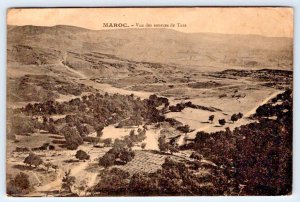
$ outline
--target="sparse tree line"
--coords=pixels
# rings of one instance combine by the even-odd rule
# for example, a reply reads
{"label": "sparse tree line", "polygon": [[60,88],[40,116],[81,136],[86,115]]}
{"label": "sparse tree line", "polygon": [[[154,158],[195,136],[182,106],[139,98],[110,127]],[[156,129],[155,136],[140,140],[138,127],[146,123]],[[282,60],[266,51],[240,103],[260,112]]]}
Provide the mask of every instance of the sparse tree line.
{"label": "sparse tree line", "polygon": [[[232,114],[231,118],[230,116],[230,121],[233,123],[237,121],[243,117],[243,113],[240,112],[236,114]],[[218,122],[220,126],[223,126],[227,123],[225,119],[218,119]],[[208,119],[211,124],[214,122],[215,117],[214,115],[210,115]]]}

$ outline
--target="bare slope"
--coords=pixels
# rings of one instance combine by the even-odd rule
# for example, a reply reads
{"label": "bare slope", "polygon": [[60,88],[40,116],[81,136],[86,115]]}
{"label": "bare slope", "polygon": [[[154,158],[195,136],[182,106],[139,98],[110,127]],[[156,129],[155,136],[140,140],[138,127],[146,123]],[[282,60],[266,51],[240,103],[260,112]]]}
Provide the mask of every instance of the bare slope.
{"label": "bare slope", "polygon": [[76,58],[78,63],[83,62],[83,64],[90,61],[80,59],[81,54],[85,53],[98,52],[108,54],[112,54],[122,58],[137,61],[143,61],[159,63],[171,63],[189,66],[205,67],[227,68],[231,66],[248,67],[277,67],[287,69],[292,68],[292,60],[293,40],[290,38],[276,38],[251,35],[231,35],[204,33],[184,33],[168,29],[140,29],[106,30],[95,31],[76,27],[59,25],[52,27],[22,26],[8,26],[8,60],[24,63],[56,63],[64,58],[65,53],[71,52],[80,55]]}

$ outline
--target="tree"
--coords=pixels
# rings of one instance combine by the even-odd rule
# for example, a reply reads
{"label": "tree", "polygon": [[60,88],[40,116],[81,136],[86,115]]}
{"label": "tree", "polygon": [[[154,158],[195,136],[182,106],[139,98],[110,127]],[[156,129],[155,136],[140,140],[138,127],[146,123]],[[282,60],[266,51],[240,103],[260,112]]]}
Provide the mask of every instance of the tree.
{"label": "tree", "polygon": [[31,153],[25,158],[24,162],[27,166],[27,163],[31,168],[31,165],[35,165],[33,166],[37,167],[43,163],[42,159],[38,156],[33,153]]}
{"label": "tree", "polygon": [[29,193],[30,189],[31,189],[31,185],[29,180],[29,176],[26,174],[22,172],[21,172],[18,174],[12,179],[8,182],[7,187],[7,194],[11,195],[20,194],[25,194]]}
{"label": "tree", "polygon": [[76,127],[81,137],[85,137],[87,136],[94,131],[93,127],[88,124],[76,123]]}
{"label": "tree", "polygon": [[239,118],[237,114],[233,114],[231,117],[231,120],[233,123],[239,119],[237,118]]}
{"label": "tree", "polygon": [[239,112],[237,115],[239,120],[240,119],[243,117],[243,113]]}
{"label": "tree", "polygon": [[83,140],[76,128],[76,127],[65,126],[60,132],[60,133],[64,135],[66,140],[66,145],[68,149],[75,150],[79,145],[83,144]]}
{"label": "tree", "polygon": [[129,134],[129,135],[132,139],[135,135],[135,130],[131,130]]}
{"label": "tree", "polygon": [[102,166],[106,167],[106,168],[113,165],[115,161],[116,157],[114,154],[110,153],[106,153],[103,157],[99,159],[99,165]]}
{"label": "tree", "polygon": [[129,162],[134,158],[135,154],[133,151],[125,150],[121,152],[120,156],[120,160],[124,162],[124,163],[128,163]]}
{"label": "tree", "polygon": [[210,115],[209,118],[209,120],[212,124],[215,116],[214,115]]}
{"label": "tree", "polygon": [[160,136],[158,140],[158,145],[159,149],[161,152],[165,152],[167,149],[166,142],[164,134],[163,136]]}
{"label": "tree", "polygon": [[90,155],[88,155],[85,151],[81,150],[78,150],[76,153],[75,157],[80,160],[89,160],[90,159]]}
{"label": "tree", "polygon": [[225,125],[226,122],[225,119],[219,119],[219,123],[221,126]]}
{"label": "tree", "polygon": [[103,131],[104,127],[103,125],[99,125],[95,128],[97,135],[97,137],[101,137],[103,135]]}
{"label": "tree", "polygon": [[142,149],[145,149],[146,145],[146,143],[142,143],[141,146]]}
{"label": "tree", "polygon": [[69,170],[65,172],[65,175],[62,180],[61,192],[63,192],[72,193],[72,189],[71,189],[74,184],[76,180],[75,176],[71,176],[71,170]]}

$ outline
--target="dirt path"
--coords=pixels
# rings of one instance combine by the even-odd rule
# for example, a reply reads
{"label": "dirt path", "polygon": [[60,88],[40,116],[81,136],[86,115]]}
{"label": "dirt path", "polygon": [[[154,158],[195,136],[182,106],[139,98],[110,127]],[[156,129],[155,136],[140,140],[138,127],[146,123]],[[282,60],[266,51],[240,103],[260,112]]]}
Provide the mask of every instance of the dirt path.
{"label": "dirt path", "polygon": [[[57,176],[56,180],[50,182],[42,186],[36,188],[36,191],[41,192],[56,190],[59,190],[61,186],[63,175],[64,177],[64,171],[66,170],[60,169],[59,168],[59,172]],[[71,168],[71,175],[76,176],[76,174],[84,170],[88,166],[88,162],[81,162],[80,164]]]}

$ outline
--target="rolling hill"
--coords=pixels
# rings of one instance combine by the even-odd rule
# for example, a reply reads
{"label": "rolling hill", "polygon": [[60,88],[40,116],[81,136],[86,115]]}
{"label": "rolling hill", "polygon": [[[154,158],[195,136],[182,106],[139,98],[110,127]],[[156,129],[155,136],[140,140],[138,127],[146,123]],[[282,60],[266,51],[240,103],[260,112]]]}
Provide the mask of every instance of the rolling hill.
{"label": "rolling hill", "polygon": [[[52,27],[30,26],[8,26],[8,62],[17,62],[23,64],[57,64],[67,58],[72,64],[76,63],[73,68],[96,68],[101,65],[104,69],[105,64],[119,63],[122,59],[121,63],[144,62],[170,64],[182,67],[193,67],[199,70],[220,70],[233,67],[246,68],[269,68],[292,69],[293,45],[293,38],[284,38],[266,37],[254,35],[234,35],[203,33],[184,33],[168,29],[129,29],[107,30],[90,30],[72,26],[58,25]],[[125,65],[126,72],[129,65]],[[118,67],[125,67],[121,65]]]}

